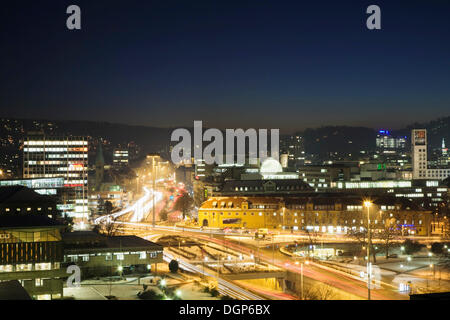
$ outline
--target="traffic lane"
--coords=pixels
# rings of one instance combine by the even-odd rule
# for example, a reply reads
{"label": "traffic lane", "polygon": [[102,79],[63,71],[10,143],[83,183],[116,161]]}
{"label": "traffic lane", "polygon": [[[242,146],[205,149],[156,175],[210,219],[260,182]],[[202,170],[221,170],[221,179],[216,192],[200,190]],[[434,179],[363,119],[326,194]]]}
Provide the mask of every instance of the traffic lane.
{"label": "traffic lane", "polygon": [[[320,268],[311,266],[305,267],[304,265],[304,277],[321,282],[326,283],[331,286],[338,288],[345,292],[352,294],[365,299],[367,298],[367,288],[364,282],[352,279],[344,276],[340,274],[336,274]],[[273,263],[277,266],[291,271],[297,273],[301,273],[300,266],[292,265],[292,260],[287,259],[283,254],[283,259],[280,258],[281,253],[277,252],[264,253],[260,251],[243,246],[227,240],[219,235],[211,235],[207,236],[196,233],[187,232],[185,231],[183,235],[210,241],[214,242],[220,245],[240,251],[248,254],[252,254],[269,263]],[[408,300],[407,296],[403,295],[383,289],[372,289],[372,299],[379,300],[391,300],[395,299]],[[161,232],[166,233],[169,231],[162,231],[154,230],[154,232]],[[277,254],[277,259],[273,260],[273,255]],[[290,263],[290,266],[286,266],[286,263]],[[172,232],[176,234],[177,232]]]}

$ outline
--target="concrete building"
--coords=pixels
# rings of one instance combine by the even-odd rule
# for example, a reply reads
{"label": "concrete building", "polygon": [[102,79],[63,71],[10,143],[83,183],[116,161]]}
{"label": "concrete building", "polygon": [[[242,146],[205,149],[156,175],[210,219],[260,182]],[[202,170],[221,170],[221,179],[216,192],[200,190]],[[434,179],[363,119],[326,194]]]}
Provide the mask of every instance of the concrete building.
{"label": "concrete building", "polygon": [[107,236],[88,231],[78,231],[80,232],[63,233],[64,253],[64,265],[75,264],[80,267],[84,276],[120,274],[130,271],[149,272],[157,269],[157,264],[163,262],[163,246],[146,240],[136,236]]}
{"label": "concrete building", "polygon": [[0,187],[0,215],[17,214],[27,214],[38,215],[56,218],[59,216],[56,199],[50,196],[43,195],[39,194],[31,189],[23,186],[10,186],[6,187]]}
{"label": "concrete building", "polygon": [[115,148],[113,152],[113,166],[114,168],[118,168],[127,167],[129,164],[129,154],[128,149],[123,149]]}

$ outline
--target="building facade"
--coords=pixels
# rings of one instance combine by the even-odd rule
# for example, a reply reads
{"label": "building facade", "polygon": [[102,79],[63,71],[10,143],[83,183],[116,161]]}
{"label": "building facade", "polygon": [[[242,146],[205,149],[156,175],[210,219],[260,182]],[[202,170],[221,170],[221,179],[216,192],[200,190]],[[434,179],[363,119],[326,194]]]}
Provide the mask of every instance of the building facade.
{"label": "building facade", "polygon": [[149,272],[156,269],[156,265],[163,262],[163,247],[160,245],[141,238],[136,236],[108,236],[86,231],[63,233],[64,253],[64,265],[75,264],[81,268],[84,276],[107,275],[120,273],[128,271],[132,271]]}
{"label": "building facade", "polygon": [[450,166],[442,167],[430,168],[428,167],[427,146],[427,133],[426,129],[413,129],[412,132],[412,140],[411,138],[412,145],[411,149],[412,157],[413,179],[436,179],[443,180],[450,176]]}
{"label": "building facade", "polygon": [[18,280],[29,294],[32,298],[40,300],[47,300],[61,298],[63,294],[63,282],[62,278],[66,276],[65,271],[61,269],[61,263],[63,260],[63,250],[60,231],[63,227],[54,221],[44,216],[25,214],[9,214],[7,215],[0,215],[0,281]]}
{"label": "building facade", "polygon": [[[366,225],[366,212],[363,208],[362,198],[357,196],[339,194],[316,194],[312,193],[308,195],[289,197],[213,197],[204,202],[198,212],[199,225],[220,228],[246,228],[250,229],[267,228],[271,229],[346,234],[351,231],[356,231],[364,229]],[[429,235],[432,216],[431,211],[424,210],[403,199],[398,199],[390,197],[381,197],[373,201],[372,216],[374,223],[373,230],[382,229],[388,219],[394,219],[396,229],[403,234],[425,236]]]}
{"label": "building facade", "polygon": [[65,191],[59,207],[63,214],[74,218],[76,228],[84,228],[89,218],[88,201],[88,140],[84,137],[62,137],[50,136],[40,133],[28,135],[24,142],[23,171],[23,177],[28,179],[43,178],[52,178],[63,177]]}
{"label": "building facade", "polygon": [[113,165],[115,168],[119,168],[126,167],[129,165],[129,153],[128,149],[115,149],[113,152]]}

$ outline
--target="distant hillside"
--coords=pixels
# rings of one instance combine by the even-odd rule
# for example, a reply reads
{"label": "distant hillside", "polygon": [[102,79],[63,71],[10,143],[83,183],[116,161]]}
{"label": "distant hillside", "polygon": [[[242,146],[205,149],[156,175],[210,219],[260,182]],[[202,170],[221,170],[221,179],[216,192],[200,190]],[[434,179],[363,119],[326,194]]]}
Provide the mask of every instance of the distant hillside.
{"label": "distant hillside", "polygon": [[400,132],[403,133],[409,137],[412,129],[417,128],[423,128],[427,129],[428,139],[428,143],[434,148],[440,147],[442,142],[442,138],[444,138],[446,142],[447,148],[450,144],[450,116],[431,121],[427,123],[415,123],[409,126],[405,129]]}
{"label": "distant hillside", "polygon": [[[303,136],[305,141],[305,149],[307,153],[324,154],[331,152],[337,152],[354,153],[362,150],[371,151],[375,149],[375,142],[377,131],[373,129],[364,127],[334,126],[307,129],[297,133]],[[448,147],[450,144],[450,116],[425,123],[414,123],[401,130],[396,130],[392,131],[392,135],[397,136],[406,136],[408,140],[407,146],[408,150],[410,146],[410,140],[411,130],[415,128],[423,128],[427,129],[428,135],[428,143],[433,148],[440,148],[443,137]]]}
{"label": "distant hillside", "polygon": [[370,151],[375,149],[375,145],[376,131],[370,128],[360,127],[336,126],[329,126],[313,129],[307,129],[304,131],[299,133],[304,137],[305,145],[305,149],[307,153],[319,154],[323,155],[330,152],[355,153],[364,150]]}
{"label": "distant hillside", "polygon": [[[2,153],[17,152],[20,141],[27,132],[43,129],[46,133],[79,135],[90,136],[95,142],[100,138],[109,142],[110,147],[120,145],[125,146],[131,143],[138,145],[140,149],[139,154],[144,155],[150,152],[159,152],[168,155],[172,128],[162,128],[109,123],[105,122],[85,121],[64,121],[20,119],[1,119],[0,133],[2,137]],[[371,128],[343,126],[328,126],[324,127],[307,129],[297,133],[304,137],[306,153],[326,155],[331,152],[350,153],[356,153],[362,150],[371,151],[375,149],[375,139],[378,131]],[[393,131],[393,135],[407,136],[409,142],[411,128],[426,128],[428,132],[428,137],[431,147],[436,148],[440,146],[443,137],[450,146],[450,116],[425,123],[414,123],[401,130]]]}

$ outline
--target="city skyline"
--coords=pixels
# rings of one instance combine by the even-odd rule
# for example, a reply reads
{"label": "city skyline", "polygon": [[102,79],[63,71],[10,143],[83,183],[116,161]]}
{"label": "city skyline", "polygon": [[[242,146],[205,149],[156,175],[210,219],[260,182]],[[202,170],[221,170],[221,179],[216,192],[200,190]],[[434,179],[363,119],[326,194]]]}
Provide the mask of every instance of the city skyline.
{"label": "city skyline", "polygon": [[[103,4],[78,1],[82,14],[82,30],[70,31],[65,28],[67,1],[46,2],[30,3],[25,11],[21,5],[10,4],[1,19],[4,41],[9,44],[1,54],[4,64],[1,117],[48,118],[59,120],[90,120],[163,127],[189,126],[194,120],[202,120],[212,127],[256,127],[279,128],[288,131],[325,125],[339,125],[400,128],[418,119],[428,120],[447,115],[450,100],[448,67],[450,23],[444,14],[450,5],[436,1],[434,7],[422,2],[377,2],[382,11],[382,30],[369,30],[365,27],[367,2],[353,3],[300,4],[288,1],[279,4],[250,1],[242,2],[149,3],[110,1],[105,11]],[[228,116],[237,112],[240,117]]]}
{"label": "city skyline", "polygon": [[[0,300],[144,300],[143,312],[150,312],[164,300],[164,317],[276,317],[287,313],[287,305],[299,309],[295,301],[276,309],[275,300],[322,300],[445,300],[450,298],[450,27],[449,0],[359,0],[309,2],[294,0],[107,0],[45,0],[7,2],[0,12],[0,189]],[[347,311],[354,312],[354,303]]]}

